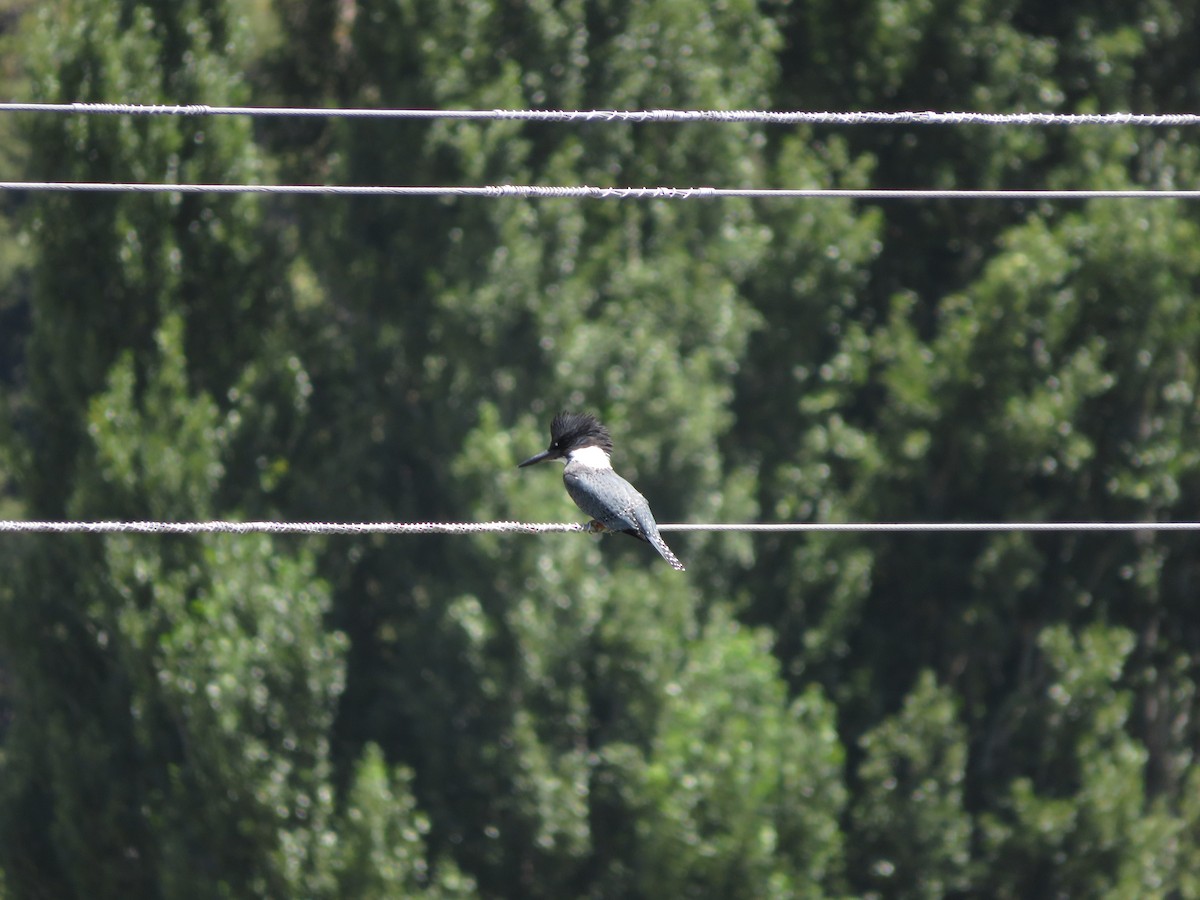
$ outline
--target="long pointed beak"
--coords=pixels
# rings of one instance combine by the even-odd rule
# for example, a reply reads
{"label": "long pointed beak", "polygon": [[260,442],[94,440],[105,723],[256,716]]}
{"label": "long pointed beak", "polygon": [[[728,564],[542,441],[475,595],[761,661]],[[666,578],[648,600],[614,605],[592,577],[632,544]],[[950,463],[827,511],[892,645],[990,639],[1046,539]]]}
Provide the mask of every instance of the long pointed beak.
{"label": "long pointed beak", "polygon": [[548,450],[527,459],[519,464],[518,467],[521,468],[545,461],[556,457]]}

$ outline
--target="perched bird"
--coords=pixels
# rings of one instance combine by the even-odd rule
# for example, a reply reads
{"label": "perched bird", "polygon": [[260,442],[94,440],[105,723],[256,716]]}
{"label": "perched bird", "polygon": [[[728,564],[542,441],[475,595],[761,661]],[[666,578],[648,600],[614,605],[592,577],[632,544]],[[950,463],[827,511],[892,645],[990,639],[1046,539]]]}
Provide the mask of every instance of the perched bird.
{"label": "perched bird", "polygon": [[589,526],[596,531],[607,530],[624,533],[650,543],[659,554],[676,569],[681,571],[685,568],[661,537],[647,501],[631,484],[615,472],[609,460],[614,445],[608,430],[592,415],[563,412],[555,416],[551,425],[551,442],[548,449],[520,463],[519,468],[550,460],[565,461],[564,482],[568,493],[577,506],[595,520]]}

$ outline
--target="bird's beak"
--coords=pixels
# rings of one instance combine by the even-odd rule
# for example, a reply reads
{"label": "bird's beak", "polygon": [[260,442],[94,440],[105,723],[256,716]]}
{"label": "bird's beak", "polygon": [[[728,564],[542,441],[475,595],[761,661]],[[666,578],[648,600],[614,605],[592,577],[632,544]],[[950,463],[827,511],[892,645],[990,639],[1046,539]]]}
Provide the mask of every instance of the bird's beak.
{"label": "bird's beak", "polygon": [[548,450],[547,450],[521,462],[518,467],[521,468],[525,467],[551,459],[556,457]]}

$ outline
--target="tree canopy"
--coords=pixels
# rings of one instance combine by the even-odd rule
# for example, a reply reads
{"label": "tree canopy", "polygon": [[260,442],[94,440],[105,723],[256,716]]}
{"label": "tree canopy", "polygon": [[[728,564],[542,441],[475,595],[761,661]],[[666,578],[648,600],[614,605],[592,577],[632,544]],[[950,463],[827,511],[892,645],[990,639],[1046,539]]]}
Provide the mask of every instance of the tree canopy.
{"label": "tree canopy", "polygon": [[[1190,897],[1200,897],[1200,770],[1196,765],[1200,537],[1193,533],[1017,533],[670,535],[685,575],[633,540],[576,536],[5,536],[0,550],[0,897]],[[614,432],[616,464],[666,522],[1193,521],[1200,506],[1200,218],[1191,201],[592,200],[4,192],[0,206],[0,517],[41,519],[269,519],[317,521],[572,521],[579,517],[554,473],[515,464],[545,446],[547,423],[560,408],[595,412]],[[59,0],[42,5],[0,2],[0,81],[30,100],[369,107],[1173,112],[1200,108],[1200,4],[909,0],[693,5],[674,0],[605,3]],[[1192,130],[1121,127],[767,126],[750,123],[549,123],[3,114],[0,160],[15,180],[777,187],[1162,188],[1195,186],[1200,166]]]}

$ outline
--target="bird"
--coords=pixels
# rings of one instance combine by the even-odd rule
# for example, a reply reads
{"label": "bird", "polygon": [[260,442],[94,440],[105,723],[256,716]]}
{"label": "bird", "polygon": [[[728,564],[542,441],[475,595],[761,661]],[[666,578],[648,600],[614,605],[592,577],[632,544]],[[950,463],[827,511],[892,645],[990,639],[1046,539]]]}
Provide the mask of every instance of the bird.
{"label": "bird", "polygon": [[557,460],[565,462],[563,478],[567,492],[578,507],[593,519],[588,526],[591,531],[611,531],[624,533],[649,543],[675,570],[684,571],[685,567],[662,539],[647,500],[628,481],[616,473],[611,464],[611,456],[614,446],[609,431],[593,414],[561,412],[551,422],[551,441],[547,450],[521,462],[518,469],[546,461]]}

